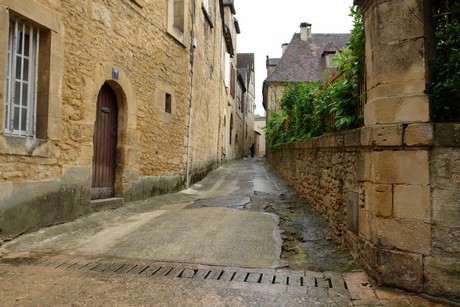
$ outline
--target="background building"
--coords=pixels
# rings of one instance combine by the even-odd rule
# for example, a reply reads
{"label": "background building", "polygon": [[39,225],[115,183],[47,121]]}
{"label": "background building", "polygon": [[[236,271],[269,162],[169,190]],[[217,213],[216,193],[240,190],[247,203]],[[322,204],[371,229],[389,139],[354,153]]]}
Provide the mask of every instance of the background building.
{"label": "background building", "polygon": [[255,148],[256,156],[261,157],[265,156],[266,152],[266,145],[265,132],[264,128],[266,125],[266,120],[267,120],[265,116],[262,116],[256,115],[254,123],[254,130],[257,135],[258,135],[256,144]]}
{"label": "background building", "polygon": [[266,64],[267,70],[267,77],[264,81],[263,86],[263,105],[266,111],[269,110],[275,112],[281,111],[279,104],[283,94],[286,83],[294,83],[310,81],[318,81],[323,80],[325,71],[334,69],[332,58],[336,55],[334,54],[345,46],[351,34],[312,34],[312,25],[304,22],[300,26],[300,33],[294,33],[290,43],[282,45],[282,57],[273,59],[267,58]]}
{"label": "background building", "polygon": [[238,69],[238,74],[241,76],[243,84],[245,85],[246,91],[244,95],[243,103],[242,107],[244,119],[244,151],[243,153],[244,157],[251,157],[251,148],[255,146],[254,127],[255,96],[255,58],[254,53],[238,53],[238,61],[237,65]]}

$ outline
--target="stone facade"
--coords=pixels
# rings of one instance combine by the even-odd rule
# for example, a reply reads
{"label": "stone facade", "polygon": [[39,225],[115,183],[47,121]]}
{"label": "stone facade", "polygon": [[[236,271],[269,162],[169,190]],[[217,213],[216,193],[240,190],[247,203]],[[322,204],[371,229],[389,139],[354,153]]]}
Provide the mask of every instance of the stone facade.
{"label": "stone facade", "polygon": [[266,152],[266,145],[265,132],[264,128],[266,125],[266,117],[264,116],[260,116],[256,115],[255,120],[254,129],[258,135],[258,140],[256,143],[256,156],[261,157],[265,156]]}
{"label": "stone facade", "polygon": [[255,146],[254,123],[255,99],[255,57],[254,53],[239,53],[237,66],[238,68],[238,73],[241,77],[243,85],[246,90],[242,98],[242,113],[244,125],[243,130],[244,128],[243,135],[244,144],[243,157],[251,157],[251,146]]}
{"label": "stone facade", "polygon": [[[66,221],[101,208],[118,206],[124,202],[178,190],[201,179],[211,170],[224,161],[235,157],[230,146],[228,119],[235,110],[235,98],[230,94],[232,83],[226,83],[227,75],[236,72],[236,37],[239,26],[235,22],[233,1],[208,1],[208,8],[202,0],[186,1],[174,0],[162,1],[124,0],[113,3],[101,0],[68,1],[52,0],[0,0],[0,126],[0,238],[9,237],[43,226]],[[19,20],[38,28],[40,33],[38,64],[36,137],[17,136],[6,131],[6,92],[10,20]],[[92,200],[90,195],[93,161],[93,139],[96,116],[96,104],[101,88],[106,82],[114,92],[118,109],[115,185],[114,200],[100,203]]]}
{"label": "stone facade", "polygon": [[[368,96],[364,111],[365,127],[354,131],[326,136],[285,146],[282,151],[269,154],[269,161],[314,207],[326,217],[337,234],[342,236],[352,253],[379,284],[440,296],[460,302],[460,246],[459,225],[460,186],[459,182],[460,124],[435,124],[429,122],[429,98],[424,92],[429,72],[427,65],[432,48],[433,30],[430,26],[430,1],[376,1],[356,1],[363,9],[366,35],[366,60]],[[381,19],[393,22],[380,23]]]}

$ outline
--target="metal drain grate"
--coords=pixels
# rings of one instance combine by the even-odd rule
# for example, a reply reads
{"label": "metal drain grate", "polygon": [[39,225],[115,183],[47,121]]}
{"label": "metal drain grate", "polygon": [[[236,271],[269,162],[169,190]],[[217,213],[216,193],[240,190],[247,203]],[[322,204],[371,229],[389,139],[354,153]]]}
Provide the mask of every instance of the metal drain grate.
{"label": "metal drain grate", "polygon": [[185,265],[177,264],[141,264],[121,262],[106,262],[102,260],[62,258],[62,256],[55,257],[33,258],[24,257],[0,259],[0,263],[15,265],[29,265],[72,270],[89,271],[110,274],[131,274],[153,278],[178,278],[208,281],[239,282],[270,285],[278,285],[321,288],[341,290],[347,290],[346,283],[340,274],[297,271],[285,271],[276,274],[262,272],[258,272],[254,269],[223,268],[210,266],[202,268],[192,268]]}

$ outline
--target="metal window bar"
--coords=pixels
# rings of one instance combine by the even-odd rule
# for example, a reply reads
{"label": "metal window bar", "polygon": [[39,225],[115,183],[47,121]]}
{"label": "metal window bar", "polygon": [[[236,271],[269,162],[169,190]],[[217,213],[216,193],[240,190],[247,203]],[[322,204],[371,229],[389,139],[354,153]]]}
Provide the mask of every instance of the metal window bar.
{"label": "metal window bar", "polygon": [[12,53],[13,47],[12,49],[13,43],[13,33],[12,33],[14,26],[13,22],[10,21],[9,25],[8,44],[8,55],[7,70],[7,74],[6,78],[7,78],[6,97],[6,101],[5,124],[5,129],[8,133],[12,124],[11,119],[12,119],[11,114],[11,98],[12,100],[11,93],[11,82],[12,82],[11,78],[13,62]]}
{"label": "metal window bar", "polygon": [[39,30],[31,25],[15,20],[10,23],[8,54],[7,96],[7,111],[5,124],[6,132],[14,135],[35,137],[36,123],[36,101],[38,70],[39,36]]}

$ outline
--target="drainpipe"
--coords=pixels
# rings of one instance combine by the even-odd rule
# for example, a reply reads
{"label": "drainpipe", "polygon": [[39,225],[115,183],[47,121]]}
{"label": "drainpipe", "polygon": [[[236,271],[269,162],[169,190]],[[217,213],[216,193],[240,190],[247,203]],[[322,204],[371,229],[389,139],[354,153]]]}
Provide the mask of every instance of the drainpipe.
{"label": "drainpipe", "polygon": [[190,152],[191,142],[192,120],[192,111],[193,89],[194,62],[194,52],[196,47],[196,43],[194,35],[195,22],[195,18],[196,0],[191,1],[192,8],[192,12],[191,16],[192,26],[190,34],[190,79],[189,102],[189,121],[187,137],[187,149],[186,172],[186,188],[189,188],[190,184]]}

